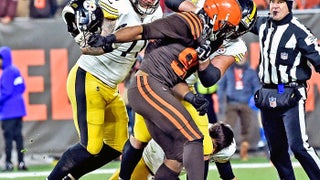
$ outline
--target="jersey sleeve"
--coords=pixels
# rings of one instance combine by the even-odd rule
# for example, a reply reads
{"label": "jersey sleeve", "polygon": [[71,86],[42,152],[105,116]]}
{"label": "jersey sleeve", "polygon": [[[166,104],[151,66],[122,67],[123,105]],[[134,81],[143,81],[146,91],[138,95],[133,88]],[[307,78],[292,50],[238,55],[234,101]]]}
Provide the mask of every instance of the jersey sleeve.
{"label": "jersey sleeve", "polygon": [[199,18],[195,14],[190,12],[184,13],[175,13],[164,18],[159,19],[147,24],[143,24],[143,30],[142,39],[165,39],[169,41],[178,41],[182,44],[186,46],[194,46],[200,39],[203,28]]}
{"label": "jersey sleeve", "polygon": [[305,26],[301,25],[301,32],[296,34],[297,38],[299,34],[301,38],[298,39],[298,47],[301,53],[302,52],[303,52],[303,56],[305,56],[308,60],[314,67],[316,71],[316,72],[320,73],[320,48],[318,45],[317,39],[313,33],[307,28]]}
{"label": "jersey sleeve", "polygon": [[210,59],[212,59],[216,56],[221,55],[229,56],[233,56],[237,62],[241,61],[245,54],[247,50],[247,47],[245,43],[242,39],[238,38],[237,39],[231,40],[225,40],[221,46],[220,46],[218,50],[213,53],[210,57]]}

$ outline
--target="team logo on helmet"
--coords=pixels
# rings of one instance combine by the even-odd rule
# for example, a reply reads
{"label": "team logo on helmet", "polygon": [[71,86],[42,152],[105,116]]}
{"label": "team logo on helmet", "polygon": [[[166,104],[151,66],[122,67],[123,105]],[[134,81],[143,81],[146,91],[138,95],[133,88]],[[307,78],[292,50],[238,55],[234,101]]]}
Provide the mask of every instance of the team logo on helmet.
{"label": "team logo on helmet", "polygon": [[97,3],[93,0],[85,0],[83,3],[84,10],[85,9],[89,11],[95,11],[97,7],[96,4]]}

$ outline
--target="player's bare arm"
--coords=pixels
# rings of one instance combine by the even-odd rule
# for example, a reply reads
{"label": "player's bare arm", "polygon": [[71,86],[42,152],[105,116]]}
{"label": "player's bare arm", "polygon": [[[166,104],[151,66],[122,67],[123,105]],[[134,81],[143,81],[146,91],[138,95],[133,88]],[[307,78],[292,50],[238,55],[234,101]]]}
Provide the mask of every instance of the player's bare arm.
{"label": "player's bare arm", "polygon": [[[102,27],[102,30],[101,35],[104,36],[105,36],[112,33],[114,31],[115,27],[116,20],[114,20],[104,19]],[[86,46],[81,48],[81,52],[84,54],[91,55],[100,55],[105,53],[102,47],[96,47]]]}

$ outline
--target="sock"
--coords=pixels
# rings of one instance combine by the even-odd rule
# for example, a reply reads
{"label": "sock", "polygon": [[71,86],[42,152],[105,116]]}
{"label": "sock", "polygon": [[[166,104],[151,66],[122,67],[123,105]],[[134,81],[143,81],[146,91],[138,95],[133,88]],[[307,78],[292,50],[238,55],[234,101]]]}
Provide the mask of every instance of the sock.
{"label": "sock", "polygon": [[122,157],[121,164],[119,177],[124,180],[129,180],[136,166],[142,157],[143,149],[135,149],[131,144],[129,139],[128,139],[124,147]]}
{"label": "sock", "polygon": [[169,168],[163,163],[159,168],[156,173],[154,177],[154,179],[161,180],[175,180],[179,179],[178,176],[179,178],[179,173],[177,173],[173,171]]}
{"label": "sock", "polygon": [[204,180],[208,179],[207,178],[208,173],[209,169],[209,160],[205,160],[204,163],[205,168],[204,173]]}
{"label": "sock", "polygon": [[225,163],[221,163],[215,162],[215,163],[217,167],[218,172],[219,172],[221,180],[222,179],[231,179],[235,178],[235,177],[232,170],[231,166],[230,161],[229,161]]}
{"label": "sock", "polygon": [[51,180],[62,179],[66,176],[76,167],[80,165],[88,159],[92,157],[93,155],[90,154],[83,146],[78,143],[77,143],[64,152],[61,158],[48,177],[48,180]]}
{"label": "sock", "polygon": [[71,172],[72,176],[76,179],[78,179],[84,175],[103,166],[121,155],[121,152],[118,151],[105,144],[104,144],[101,150],[98,155],[93,156],[90,158],[84,163],[79,166]]}

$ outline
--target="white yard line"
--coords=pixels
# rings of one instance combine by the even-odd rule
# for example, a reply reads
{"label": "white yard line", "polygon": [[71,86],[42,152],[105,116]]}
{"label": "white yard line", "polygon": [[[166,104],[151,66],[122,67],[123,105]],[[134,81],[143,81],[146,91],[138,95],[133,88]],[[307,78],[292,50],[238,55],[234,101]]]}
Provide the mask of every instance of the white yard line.
{"label": "white yard line", "polygon": [[[49,175],[50,171],[32,172],[28,172],[12,172],[0,173],[0,179],[3,178],[8,178],[12,179],[22,177],[30,177],[45,176]],[[270,163],[243,163],[241,164],[232,164],[232,168],[234,169],[249,168],[265,168],[272,167],[272,164]],[[99,169],[89,173],[92,174],[112,174],[117,170],[115,169]],[[293,162],[293,166],[296,167],[301,167],[299,163],[297,162]],[[210,165],[209,169],[211,170],[215,170],[216,168],[216,166],[214,165]]]}

